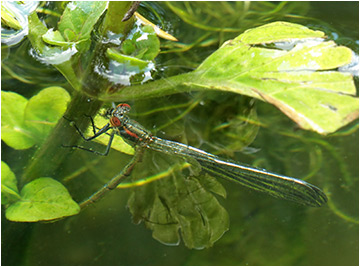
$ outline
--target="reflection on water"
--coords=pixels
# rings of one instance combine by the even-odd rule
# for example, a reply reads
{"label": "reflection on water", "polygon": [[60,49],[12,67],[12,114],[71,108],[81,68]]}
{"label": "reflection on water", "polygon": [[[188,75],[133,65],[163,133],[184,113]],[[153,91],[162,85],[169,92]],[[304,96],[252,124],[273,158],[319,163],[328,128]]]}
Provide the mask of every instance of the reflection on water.
{"label": "reflection on water", "polygon": [[[21,41],[28,33],[28,15],[36,9],[40,1],[26,1],[22,3],[19,1],[1,1],[2,9],[2,18],[1,39],[1,43],[3,43],[10,46],[15,45]],[[5,20],[5,13],[14,18],[18,24],[19,29],[15,30],[14,28],[3,28],[3,20]]]}

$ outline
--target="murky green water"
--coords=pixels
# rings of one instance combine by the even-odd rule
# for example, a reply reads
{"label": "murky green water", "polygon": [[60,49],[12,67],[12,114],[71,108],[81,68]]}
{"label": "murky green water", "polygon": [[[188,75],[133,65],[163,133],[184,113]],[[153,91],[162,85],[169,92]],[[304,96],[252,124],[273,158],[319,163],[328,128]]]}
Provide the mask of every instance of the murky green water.
{"label": "murky green water", "polygon": [[[353,122],[335,134],[325,137],[300,129],[283,114],[271,105],[229,93],[193,93],[141,100],[132,102],[136,119],[149,129],[157,129],[160,136],[178,140],[230,158],[310,181],[324,190],[330,198],[328,205],[321,208],[307,208],[255,192],[229,182],[221,181],[227,192],[227,198],[217,197],[229,214],[230,222],[229,230],[210,248],[199,250],[189,250],[182,242],[177,246],[166,246],[152,238],[152,233],[141,224],[133,224],[126,204],[132,189],[116,190],[94,205],[90,206],[78,215],[52,223],[15,223],[6,220],[2,209],[2,264],[7,265],[358,265],[359,256],[358,223],[358,156],[358,122]],[[159,76],[169,76],[188,71],[195,67],[221,44],[246,30],[272,21],[281,20],[302,24],[323,31],[338,44],[348,46],[358,54],[358,2],[302,2],[284,3],[278,6],[267,2],[232,3],[231,9],[224,3],[204,2],[200,5],[179,3],[169,4],[155,2],[141,7],[141,11],[157,10],[164,21],[163,27],[179,38],[183,44],[196,44],[197,39],[202,45],[186,51],[185,46],[172,48],[181,50],[176,53],[160,54],[158,63],[165,68]],[[26,41],[10,49],[2,47],[2,90],[16,92],[29,98],[46,86],[61,86],[71,91],[71,87],[53,67],[43,65],[29,56],[30,44]],[[67,155],[63,165],[56,174],[63,182],[77,201],[87,197],[121,169],[129,161],[129,157],[113,151],[105,158],[77,151]],[[14,150],[2,143],[2,160],[8,163],[16,174],[20,175],[36,149]],[[158,172],[158,167],[174,160],[155,153],[147,153],[135,172]],[[234,113],[255,121],[235,127],[238,138],[227,136],[218,128],[225,120],[231,120]],[[194,21],[199,23],[207,21],[207,30],[186,23],[174,14],[176,8],[181,8],[198,16]],[[238,28],[238,32],[231,31],[225,32],[213,31],[216,27]],[[155,107],[164,107],[160,112],[146,114]],[[151,13],[149,18],[162,23]],[[175,120],[171,125],[162,126],[171,120]],[[173,119],[184,112],[180,120]],[[59,148],[59,154],[68,153]]]}

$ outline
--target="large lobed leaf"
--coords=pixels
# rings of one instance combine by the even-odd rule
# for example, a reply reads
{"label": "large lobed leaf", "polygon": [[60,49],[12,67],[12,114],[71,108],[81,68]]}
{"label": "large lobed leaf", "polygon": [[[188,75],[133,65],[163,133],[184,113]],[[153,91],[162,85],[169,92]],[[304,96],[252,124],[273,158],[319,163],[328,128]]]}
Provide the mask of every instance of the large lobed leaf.
{"label": "large lobed leaf", "polygon": [[269,102],[277,107],[303,128],[315,131],[321,134],[327,134],[335,131],[358,117],[358,98],[355,97],[356,91],[352,75],[348,73],[341,73],[334,69],[351,63],[353,55],[351,50],[342,46],[338,46],[332,41],[324,41],[324,34],[319,31],[313,31],[303,26],[284,22],[275,22],[264,26],[249,30],[235,39],[227,42],[200,65],[195,72],[197,81],[192,81],[191,84],[208,88],[234,92],[251,96]]}
{"label": "large lobed leaf", "polygon": [[[192,176],[185,176],[179,170],[174,172],[171,176],[134,188],[128,203],[129,208],[133,216],[133,220],[137,223],[143,220],[148,228],[152,230],[154,238],[167,245],[179,245],[181,237],[188,248],[193,248],[200,249],[212,246],[229,228],[229,217],[227,211],[221,206],[214,194],[217,194],[225,197],[226,193],[222,185],[215,179],[206,175],[194,177]],[[147,158],[142,161],[153,161],[156,166],[164,166],[170,157],[157,154],[151,158]],[[143,169],[139,171],[149,175],[149,169]],[[165,163],[160,160],[166,159]],[[176,161],[175,157],[170,159]],[[141,175],[137,172],[137,177]]]}

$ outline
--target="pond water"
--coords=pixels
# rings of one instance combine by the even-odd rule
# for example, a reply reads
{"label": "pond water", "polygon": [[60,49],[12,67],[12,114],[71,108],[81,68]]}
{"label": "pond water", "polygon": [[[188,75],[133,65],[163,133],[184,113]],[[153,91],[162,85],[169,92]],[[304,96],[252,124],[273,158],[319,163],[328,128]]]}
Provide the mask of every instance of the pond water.
{"label": "pond water", "polygon": [[[310,208],[265,195],[227,181],[220,181],[227,192],[226,198],[216,195],[218,202],[229,213],[229,229],[211,247],[202,249],[188,249],[181,240],[178,246],[169,246],[154,239],[155,234],[144,226],[154,224],[143,215],[131,214],[138,204],[133,199],[151,194],[150,186],[115,190],[77,215],[57,221],[45,223],[24,223],[8,221],[5,217],[5,206],[2,207],[2,265],[359,265],[359,232],[358,223],[359,201],[359,142],[358,119],[333,134],[326,136],[303,130],[276,108],[270,104],[232,93],[194,91],[155,98],[127,100],[133,105],[132,117],[157,135],[182,142],[225,157],[309,181],[324,190],[329,199],[328,205],[318,208]],[[153,72],[153,79],[165,78],[193,70],[225,41],[234,38],[248,29],[279,20],[302,24],[313,29],[322,31],[339,45],[348,46],[358,55],[359,17],[359,2],[255,2],[143,2],[138,11],[180,40],[177,46],[169,41],[161,41],[161,50],[169,52],[158,55],[155,65],[158,72],[147,70],[147,75],[135,74],[134,80],[146,78]],[[63,183],[76,201],[81,201],[99,188],[122,169],[130,160],[130,156],[113,150],[105,157],[78,150],[72,152],[59,146],[54,149],[51,159],[64,155],[62,165],[52,175]],[[58,70],[33,57],[32,47],[28,39],[10,48],[2,44],[2,90],[15,92],[29,99],[44,88],[52,86],[63,87],[74,97],[75,91]],[[146,152],[132,174],[137,180],[155,174],[180,160],[157,153]],[[24,150],[16,150],[2,142],[2,160],[8,164],[17,177],[21,177],[35,153],[35,147]],[[38,16],[56,26],[57,16],[51,14],[61,11],[61,4],[48,2]],[[163,180],[175,181],[197,169],[174,172]],[[104,150],[104,145],[95,145],[91,148]],[[102,106],[93,99],[94,106]],[[65,137],[59,137],[63,144]],[[106,85],[100,80],[99,85]]]}

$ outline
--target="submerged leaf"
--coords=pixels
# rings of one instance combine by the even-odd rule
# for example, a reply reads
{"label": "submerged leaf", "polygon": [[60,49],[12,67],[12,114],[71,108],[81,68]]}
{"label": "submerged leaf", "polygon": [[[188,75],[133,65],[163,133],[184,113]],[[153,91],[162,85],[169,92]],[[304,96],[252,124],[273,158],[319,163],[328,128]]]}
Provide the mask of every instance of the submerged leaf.
{"label": "submerged leaf", "polygon": [[29,130],[24,122],[24,113],[28,100],[22,96],[14,92],[10,92],[2,91],[1,94],[1,133],[1,137],[4,142],[9,146],[15,149],[20,150],[29,148],[33,146],[36,142],[33,136]]}
{"label": "submerged leaf", "polygon": [[1,203],[4,205],[8,204],[20,198],[19,192],[17,186],[17,181],[15,175],[11,170],[7,164],[5,162],[1,161]]}
{"label": "submerged leaf", "polygon": [[[185,178],[180,170],[173,173],[171,177],[161,179],[134,189],[128,203],[129,208],[133,216],[133,220],[136,222],[144,221],[147,227],[153,231],[153,237],[164,244],[171,245],[177,245],[180,241],[180,233],[185,244],[189,248],[193,248],[200,249],[212,246],[228,229],[229,225],[229,220],[227,211],[221,206],[216,198],[211,192],[225,196],[225,191],[220,183],[206,175],[189,176]],[[157,154],[157,158],[153,160],[157,166],[163,164],[162,157]],[[167,162],[167,158],[163,160]]]}
{"label": "submerged leaf", "polygon": [[65,187],[57,181],[53,179],[44,177],[35,180],[25,185],[21,192],[21,199],[8,207],[6,211],[6,218],[12,221],[27,222],[31,222],[51,220],[73,215],[79,213],[80,209],[77,203],[73,200]]}
{"label": "submerged leaf", "polygon": [[[332,70],[350,63],[352,59],[352,51],[346,47],[338,46],[332,41],[325,42],[319,37],[324,37],[322,32],[310,30],[300,25],[282,22],[276,22],[264,26],[249,30],[235,39],[227,42],[200,65],[195,72],[193,84],[202,87],[227,91],[248,95],[271,103],[277,107],[303,128],[313,130],[321,134],[327,134],[335,131],[358,117],[358,98],[355,97],[356,91],[352,75]],[[261,43],[266,44],[273,43],[275,47],[257,46]],[[280,49],[287,44],[288,50]]]}
{"label": "submerged leaf", "polygon": [[27,125],[38,139],[40,140],[44,139],[62,116],[67,108],[67,105],[70,100],[70,96],[67,91],[60,87],[50,87],[44,89],[30,99],[25,109],[24,118]]}
{"label": "submerged leaf", "polygon": [[65,112],[67,105],[70,100],[70,96],[67,91],[60,87],[50,87],[44,89],[30,99],[29,101],[17,93],[11,92],[2,92],[2,140],[8,145],[18,150],[27,149],[31,147],[35,144],[41,144],[50,131]]}

